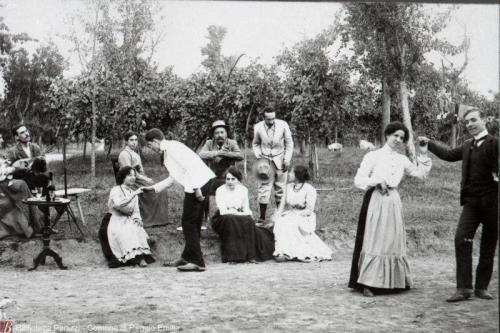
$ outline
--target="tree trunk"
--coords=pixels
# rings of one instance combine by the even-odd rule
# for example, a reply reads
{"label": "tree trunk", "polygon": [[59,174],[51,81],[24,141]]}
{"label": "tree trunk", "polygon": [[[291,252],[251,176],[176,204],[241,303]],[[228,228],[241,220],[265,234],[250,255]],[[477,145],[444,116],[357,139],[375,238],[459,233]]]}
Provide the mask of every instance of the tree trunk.
{"label": "tree trunk", "polygon": [[455,103],[455,88],[456,84],[454,83],[452,84],[451,95],[451,102],[452,102],[450,106],[451,110],[448,111],[452,114],[451,132],[450,145],[454,149],[457,145],[457,133],[458,111]]}
{"label": "tree trunk", "polygon": [[243,151],[244,157],[244,173],[245,179],[247,176],[247,165],[248,161],[247,156],[247,151],[248,139],[247,139],[250,122],[251,116],[253,112],[255,104],[253,102],[252,107],[251,107],[247,116],[245,127],[245,132],[243,133],[244,141],[244,153]]}
{"label": "tree trunk", "polygon": [[407,151],[409,159],[413,162],[417,161],[416,160],[416,156],[414,143],[413,132],[409,107],[408,98],[408,94],[407,85],[405,80],[401,80],[399,83],[400,87],[400,96],[403,115],[403,121],[404,125],[408,128],[409,132],[409,138],[407,144]]}
{"label": "tree trunk", "polygon": [[301,138],[303,139],[300,139],[300,143],[299,147],[301,156],[304,156],[306,151],[306,142],[305,138]]}
{"label": "tree trunk", "polygon": [[388,84],[386,79],[382,79],[382,90],[383,94],[382,105],[382,115],[380,135],[380,141],[382,146],[385,142],[385,137],[384,132],[385,128],[390,122],[390,115],[391,97]]}
{"label": "tree trunk", "polygon": [[85,161],[86,155],[87,145],[88,139],[86,134],[84,134],[84,138],[83,145],[84,143],[83,150],[83,158]]}
{"label": "tree trunk", "polygon": [[95,162],[96,158],[95,144],[96,136],[96,115],[95,94],[95,82],[94,84],[94,90],[92,96],[92,119],[91,140],[91,182],[92,188],[95,184],[96,170]]}

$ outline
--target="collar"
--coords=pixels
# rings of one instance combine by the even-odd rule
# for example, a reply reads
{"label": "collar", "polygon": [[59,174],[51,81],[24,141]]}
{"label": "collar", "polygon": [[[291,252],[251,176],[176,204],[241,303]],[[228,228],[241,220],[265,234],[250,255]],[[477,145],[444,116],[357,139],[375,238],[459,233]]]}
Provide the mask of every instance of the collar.
{"label": "collar", "polygon": [[390,147],[386,142],[383,147],[380,149],[383,151],[391,154],[393,153],[397,153],[397,151],[396,151]]}
{"label": "collar", "polygon": [[477,141],[483,139],[488,135],[488,132],[485,128],[484,130],[475,136],[474,135],[474,140]]}
{"label": "collar", "polygon": [[125,150],[126,150],[130,152],[134,152],[134,153],[136,152],[132,149],[127,145],[126,145],[124,149]]}

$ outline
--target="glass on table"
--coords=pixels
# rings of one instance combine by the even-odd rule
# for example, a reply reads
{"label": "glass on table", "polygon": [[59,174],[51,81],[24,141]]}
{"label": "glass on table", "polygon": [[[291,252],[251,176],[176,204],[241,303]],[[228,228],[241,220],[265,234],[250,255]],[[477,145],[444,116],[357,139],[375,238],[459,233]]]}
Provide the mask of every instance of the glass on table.
{"label": "glass on table", "polygon": [[39,200],[42,196],[43,190],[43,187],[36,187],[36,196]]}

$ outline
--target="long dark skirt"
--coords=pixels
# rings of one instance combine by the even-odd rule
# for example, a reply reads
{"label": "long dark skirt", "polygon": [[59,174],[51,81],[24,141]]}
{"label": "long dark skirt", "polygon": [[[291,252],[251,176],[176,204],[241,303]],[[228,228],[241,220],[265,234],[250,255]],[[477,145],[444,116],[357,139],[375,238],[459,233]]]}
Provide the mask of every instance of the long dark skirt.
{"label": "long dark skirt", "polygon": [[144,258],[148,264],[155,261],[153,257],[149,255],[145,255],[136,257],[124,263],[121,262],[116,258],[111,249],[109,243],[107,230],[112,214],[108,212],[104,216],[102,220],[101,225],[99,229],[98,235],[103,253],[108,263],[108,267],[115,268],[130,265],[134,265],[139,263],[140,259]]}
{"label": "long dark skirt", "polygon": [[254,221],[251,216],[231,215],[220,215],[218,210],[212,218],[212,228],[221,237],[221,250],[222,262],[245,262],[251,260],[265,261],[273,258],[274,246],[274,236],[271,230],[256,226]]}
{"label": "long dark skirt", "polygon": [[159,193],[151,192],[143,193],[139,195],[139,203],[140,211],[143,222],[144,227],[158,226],[165,225],[169,223],[168,219],[168,191],[163,191]]}
{"label": "long dark skirt", "polygon": [[349,288],[358,289],[363,289],[364,286],[358,283],[357,282],[359,275],[359,260],[363,245],[363,241],[365,229],[367,213],[371,197],[373,192],[375,188],[372,188],[365,192],[358,221],[356,236],[350,275],[348,286]]}

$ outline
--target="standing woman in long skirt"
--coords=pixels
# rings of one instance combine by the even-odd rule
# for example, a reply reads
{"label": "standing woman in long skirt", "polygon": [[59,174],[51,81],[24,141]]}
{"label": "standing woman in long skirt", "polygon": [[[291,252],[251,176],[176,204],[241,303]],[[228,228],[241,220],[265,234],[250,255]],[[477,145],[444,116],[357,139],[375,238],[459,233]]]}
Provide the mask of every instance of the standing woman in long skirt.
{"label": "standing woman in long skirt", "polygon": [[431,160],[427,155],[427,146],[419,146],[420,154],[417,158],[417,164],[412,163],[406,156],[398,152],[409,139],[409,131],[401,122],[392,122],[386,126],[384,133],[387,143],[380,149],[367,153],[363,159],[354,180],[355,186],[366,191],[359,219],[349,284],[350,288],[362,290],[364,295],[368,297],[374,296],[373,291],[379,289],[390,290],[409,289],[412,285],[411,273],[406,254],[406,239],[401,200],[397,188],[405,174],[422,179],[428,175],[432,164]]}

